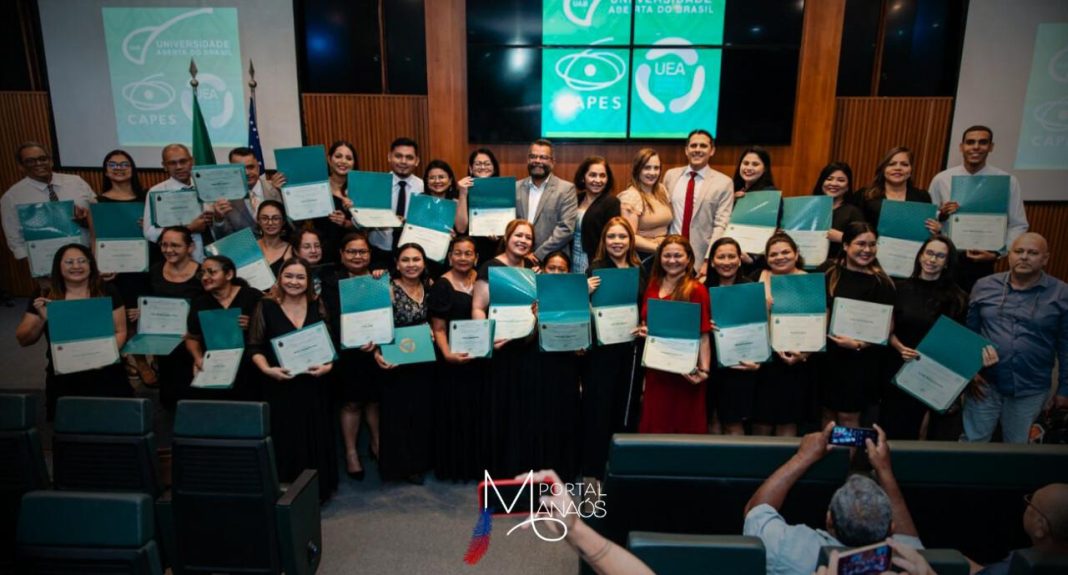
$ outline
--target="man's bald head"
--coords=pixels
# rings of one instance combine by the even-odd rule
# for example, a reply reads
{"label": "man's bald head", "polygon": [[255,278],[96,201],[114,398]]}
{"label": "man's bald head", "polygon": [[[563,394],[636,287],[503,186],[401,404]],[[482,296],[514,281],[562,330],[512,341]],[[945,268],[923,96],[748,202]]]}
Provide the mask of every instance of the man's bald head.
{"label": "man's bald head", "polygon": [[1068,542],[1068,483],[1054,483],[1041,488],[1034,493],[1031,502],[1034,507],[1044,515],[1049,524],[1049,536],[1062,542]]}
{"label": "man's bald head", "polygon": [[1047,240],[1040,234],[1033,232],[1027,232],[1020,235],[1017,239],[1013,241],[1011,248],[1014,249],[1019,244],[1033,245],[1040,248],[1041,253],[1048,253],[1049,249]]}
{"label": "man's bald head", "polygon": [[1049,253],[1048,244],[1044,237],[1036,233],[1029,232],[1021,235],[1013,242],[1008,254],[1008,265],[1014,281],[1021,282],[1028,282],[1040,276],[1049,259]]}

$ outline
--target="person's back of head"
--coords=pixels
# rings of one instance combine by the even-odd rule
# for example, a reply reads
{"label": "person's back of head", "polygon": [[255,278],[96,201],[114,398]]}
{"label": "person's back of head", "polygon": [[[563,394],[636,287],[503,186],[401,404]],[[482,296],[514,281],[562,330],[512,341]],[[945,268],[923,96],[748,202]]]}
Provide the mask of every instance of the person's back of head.
{"label": "person's back of head", "polygon": [[883,489],[872,479],[863,475],[853,474],[846,481],[832,496],[828,511],[828,527],[839,541],[848,547],[857,547],[871,544],[882,540],[890,535],[892,526],[892,512],[889,498]]}
{"label": "person's back of head", "polygon": [[1068,553],[1068,483],[1054,483],[1041,488],[1028,498],[1028,506],[1024,513],[1023,522],[1024,529],[1034,545],[1048,552],[1063,553]]}

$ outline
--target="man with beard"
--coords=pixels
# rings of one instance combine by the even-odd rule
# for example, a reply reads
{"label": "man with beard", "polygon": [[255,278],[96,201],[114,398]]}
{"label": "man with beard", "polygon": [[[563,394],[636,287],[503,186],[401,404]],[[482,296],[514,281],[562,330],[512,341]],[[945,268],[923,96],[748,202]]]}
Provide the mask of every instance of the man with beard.
{"label": "man with beard", "polygon": [[554,163],[552,142],[539,138],[530,145],[527,158],[528,177],[516,182],[516,218],[529,220],[533,224],[536,245],[532,255],[540,261],[548,254],[566,247],[573,239],[577,216],[577,197],[574,184],[559,178],[552,173]]}
{"label": "man with beard", "polygon": [[976,283],[971,294],[967,322],[969,328],[993,342],[997,349],[1000,362],[983,370],[965,398],[963,417],[965,440],[975,442],[989,442],[1000,419],[1004,441],[1008,443],[1027,443],[1030,427],[1046,403],[1051,385],[1054,362],[1059,362],[1058,385],[1051,404],[1059,409],[1068,407],[1068,285],[1042,271],[1050,258],[1047,241],[1037,233],[1024,233],[1013,242],[1008,255],[1009,271],[986,276]]}

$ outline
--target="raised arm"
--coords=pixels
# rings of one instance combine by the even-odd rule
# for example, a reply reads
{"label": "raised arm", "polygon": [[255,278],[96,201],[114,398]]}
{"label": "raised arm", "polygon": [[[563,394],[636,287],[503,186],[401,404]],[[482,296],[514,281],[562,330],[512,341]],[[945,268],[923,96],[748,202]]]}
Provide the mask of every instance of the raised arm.
{"label": "raised arm", "polygon": [[890,459],[890,450],[886,440],[885,432],[876,424],[874,426],[878,434],[877,443],[873,443],[870,439],[866,439],[866,448],[869,459],[876,474],[876,479],[887,495],[891,504],[893,530],[894,534],[908,535],[918,537],[918,532],[909,512],[902,493],[893,474]]}
{"label": "raised arm", "polygon": [[821,459],[832,448],[828,441],[835,422],[829,422],[822,431],[806,434],[802,439],[797,452],[762,484],[746,504],[743,514],[748,515],[751,509],[763,504],[767,504],[775,509],[780,510],[785,499],[793,485],[803,476],[811,466]]}

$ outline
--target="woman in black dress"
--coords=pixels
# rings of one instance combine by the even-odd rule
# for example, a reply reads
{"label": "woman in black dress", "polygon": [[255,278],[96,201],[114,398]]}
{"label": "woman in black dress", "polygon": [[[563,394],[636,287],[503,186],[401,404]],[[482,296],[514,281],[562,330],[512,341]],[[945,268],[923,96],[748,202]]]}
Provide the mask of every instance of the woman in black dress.
{"label": "woman in black dress", "polygon": [[[915,187],[912,181],[913,151],[902,145],[889,150],[876,167],[874,179],[868,188],[862,192],[860,207],[866,220],[877,233],[883,201],[903,201],[918,202],[931,204],[930,194],[925,190]],[[926,226],[933,234],[941,230],[941,224],[934,218],[926,220]]]}
{"label": "woman in black dress", "polygon": [[258,401],[260,397],[259,382],[251,371],[248,350],[248,328],[250,319],[262,297],[262,293],[249,286],[245,280],[237,277],[235,264],[226,256],[216,255],[205,258],[200,271],[201,284],[205,292],[192,301],[188,321],[188,336],[184,344],[193,358],[195,376],[203,368],[204,338],[199,312],[204,311],[237,308],[241,310],[237,323],[243,333],[246,352],[231,389],[190,389],[189,398],[200,399]]}
{"label": "woman in black dress", "polygon": [[284,263],[275,285],[265,295],[257,307],[250,324],[249,349],[252,363],[262,372],[262,397],[270,406],[271,437],[274,443],[279,481],[292,482],[305,469],[316,469],[318,473],[320,501],[327,501],[338,486],[337,467],[332,430],[329,385],[332,363],[311,367],[306,374],[293,375],[279,364],[269,340],[328,319],[325,308],[312,292],[309,265],[298,258],[291,258]]}
{"label": "woman in black dress", "polygon": [[[580,405],[582,448],[580,459],[582,476],[603,478],[612,434],[636,430],[643,374],[639,351],[640,337],[632,341],[605,345],[596,344],[587,352],[581,367],[582,391]],[[635,232],[626,218],[619,216],[610,219],[604,227],[598,247],[587,273],[591,294],[595,293],[602,281],[592,273],[597,269],[638,268],[638,280],[633,302],[640,307],[648,279],[636,250]]]}
{"label": "woman in black dress", "polygon": [[[151,295],[159,297],[181,298],[191,302],[204,293],[199,277],[200,266],[193,258],[194,245],[190,231],[186,228],[180,226],[163,229],[159,243],[164,261],[152,266],[149,273]],[[172,411],[177,401],[188,397],[193,371],[193,359],[186,347],[180,344],[170,355],[156,357],[159,369],[160,401],[164,408]]]}
{"label": "woman in black dress", "polygon": [[449,324],[453,321],[471,319],[473,289],[477,276],[477,257],[475,242],[469,236],[459,236],[451,242],[449,253],[450,268],[432,285],[428,298],[428,307],[433,335],[438,354],[437,381],[435,388],[435,471],[438,478],[464,481],[480,479],[486,467],[487,440],[484,401],[487,396],[484,388],[487,362],[468,357],[466,353],[453,353],[449,343]]}
{"label": "woman in black dress", "polygon": [[853,195],[852,183],[854,178],[851,167],[843,162],[832,162],[823,168],[812,191],[812,195],[829,195],[833,200],[832,224],[827,236],[830,241],[828,253],[828,260],[834,260],[841,251],[842,232],[851,222],[864,222],[864,216],[860,209],[849,200]]}
{"label": "woman in black dress", "polygon": [[132,391],[122,365],[118,363],[96,369],[66,374],[57,374],[54,369],[47,326],[48,317],[47,303],[54,300],[74,300],[101,297],[110,297],[117,346],[120,350],[126,341],[126,314],[121,296],[115,286],[101,280],[92,252],[86,247],[79,244],[71,244],[58,250],[53,258],[50,287],[40,288],[29,301],[26,310],[16,330],[16,338],[20,346],[25,347],[36,344],[43,335],[47,341],[46,352],[47,360],[45,385],[46,411],[48,421],[53,421],[57,399],[64,396],[131,397]]}
{"label": "woman in black dress", "polygon": [[[435,159],[427,163],[424,173],[424,193],[435,198],[453,200],[457,202],[453,228],[455,234],[466,234],[468,229],[468,195],[469,187],[460,186],[456,180],[453,170],[448,163],[440,159]],[[426,262],[429,275],[436,278],[449,270],[447,258],[445,262],[430,260]]]}
{"label": "woman in black dress", "polygon": [[[542,393],[537,396],[541,403],[534,404],[534,409],[542,415],[539,419],[541,426],[538,449],[542,468],[553,469],[562,477],[574,477],[578,470],[581,445],[575,441],[579,434],[580,370],[580,357],[585,352],[565,351],[539,351],[535,357],[540,364],[540,374],[543,384]],[[567,274],[572,272],[572,263],[564,251],[555,251],[546,256],[540,274]]]}
{"label": "woman in black dress", "polygon": [[[474,184],[474,179],[490,177],[500,177],[499,163],[492,150],[485,148],[477,148],[469,154],[467,176],[458,180],[457,187],[462,190],[469,190]],[[497,254],[498,250],[499,238],[495,237],[475,237],[476,250],[479,262],[487,262]],[[460,233],[466,233],[466,229]]]}
{"label": "woman in black dress", "polygon": [[337,255],[341,248],[342,237],[355,229],[349,210],[353,204],[347,193],[348,173],[358,169],[358,158],[353,145],[345,140],[337,140],[328,148],[327,161],[330,187],[334,204],[334,210],[330,215],[312,220],[304,225],[310,225],[320,232],[324,242],[324,258],[328,261],[337,261]]}
{"label": "woman in black dress", "polygon": [[[402,479],[414,484],[423,485],[425,473],[433,466],[433,393],[435,378],[434,363],[395,365],[387,363],[376,347],[374,358],[380,368],[384,370],[381,406],[382,421],[381,432],[380,471],[383,479]],[[391,281],[394,328],[428,324],[427,294],[430,289],[430,280],[427,274],[425,252],[419,244],[407,243],[397,247],[396,258],[396,277]]]}
{"label": "woman in black dress", "polygon": [[[132,157],[123,150],[113,150],[106,155],[103,165],[104,171],[102,192],[97,195],[97,203],[128,203],[143,207],[146,192],[140,181],[136,165]],[[117,273],[110,280],[122,296],[127,315],[127,333],[131,335],[135,332],[139,313],[137,297],[149,291],[148,272]],[[153,387],[157,386],[157,375],[144,355],[133,355],[128,357],[145,387]],[[160,257],[157,253],[151,251],[150,256]],[[96,238],[95,227],[92,235]]]}
{"label": "woman in black dress", "polygon": [[365,473],[358,452],[358,437],[362,421],[366,420],[370,433],[370,453],[372,458],[376,458],[379,452],[379,404],[381,397],[382,370],[375,363],[372,353],[375,348],[374,344],[368,344],[358,349],[342,349],[340,342],[341,333],[340,324],[341,311],[339,285],[339,280],[372,274],[376,279],[382,275],[382,270],[371,271],[371,250],[366,233],[354,230],[343,238],[339,256],[341,265],[337,273],[322,272],[321,298],[329,313],[332,331],[339,358],[336,389],[337,397],[340,403],[340,420],[341,434],[346,454],[346,473],[353,479],[362,480]]}
{"label": "woman in black dress", "polygon": [[[749,146],[741,152],[732,180],[734,187],[734,203],[743,197],[747,192],[754,191],[773,190],[777,189],[773,177],[770,153],[763,146]],[[743,252],[740,264],[741,275],[748,277],[764,268],[764,254],[751,254]],[[710,269],[705,279],[713,275]],[[707,397],[711,398],[713,394],[709,393]]]}
{"label": "woman in black dress", "polygon": [[[718,365],[715,344],[712,348],[714,372],[709,377],[710,388],[707,397],[708,402],[709,432],[714,434],[745,435],[745,422],[751,419],[756,388],[758,364],[746,362],[736,366],[722,367]],[[721,237],[710,246],[710,269],[705,281],[706,287],[711,288],[749,283],[753,281],[740,273],[740,268],[742,253],[740,245],[733,238]],[[711,306],[715,309],[715,302],[710,293]],[[712,330],[717,328],[712,320]]]}
{"label": "woman in black dress", "polygon": [[293,256],[293,250],[290,241],[290,235],[289,224],[287,220],[284,205],[276,200],[266,200],[260,203],[257,212],[257,242],[273,274],[277,277],[283,261]]}
{"label": "woman in black dress", "polygon": [[[539,445],[543,418],[537,408],[544,394],[535,331],[530,336],[512,340],[495,339],[487,386],[488,396],[484,404],[488,414],[488,433],[490,447],[487,468],[493,476],[510,477],[526,470],[544,468],[539,464],[543,459]],[[492,267],[530,268],[527,256],[532,252],[535,240],[533,225],[525,220],[517,219],[509,223],[506,229],[501,253],[481,265],[472,295],[472,319],[487,319],[490,304],[489,271]]]}
{"label": "woman in black dress", "polygon": [[332,264],[324,263],[323,242],[322,235],[316,230],[310,227],[302,229],[295,233],[292,251],[295,255],[308,261],[312,268],[314,293],[318,296],[322,293],[323,282],[337,282],[336,269]]}
{"label": "woman in black dress", "polygon": [[[823,424],[833,420],[839,425],[859,428],[862,411],[877,400],[879,391],[886,385],[886,348],[844,336],[828,335],[828,342],[821,381],[823,385],[821,402],[823,409]],[[833,309],[835,297],[841,297],[893,306],[896,296],[893,282],[886,274],[877,261],[877,235],[873,226],[860,222],[853,222],[843,232],[843,250],[836,260],[825,265],[828,310]]]}

